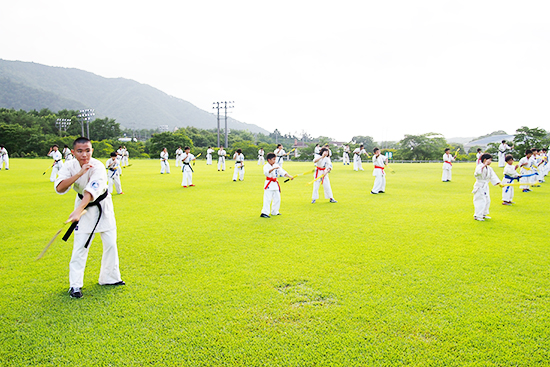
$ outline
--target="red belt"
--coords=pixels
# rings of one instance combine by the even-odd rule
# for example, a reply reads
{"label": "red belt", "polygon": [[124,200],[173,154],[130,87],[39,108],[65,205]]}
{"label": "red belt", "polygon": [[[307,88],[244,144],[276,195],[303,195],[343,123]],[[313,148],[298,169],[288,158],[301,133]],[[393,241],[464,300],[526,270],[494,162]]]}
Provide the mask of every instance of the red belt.
{"label": "red belt", "polygon": [[451,165],[452,167],[452,162],[448,161],[444,161],[444,163],[447,163]]}
{"label": "red belt", "polygon": [[378,166],[375,165],[374,167],[376,170],[376,168],[384,170],[385,168],[386,167]]}
{"label": "red belt", "polygon": [[279,192],[281,191],[280,186],[280,185],[277,180],[277,178],[266,177],[266,179],[268,182],[265,187],[264,190],[268,188],[271,182],[276,182],[278,186],[279,190]]}
{"label": "red belt", "polygon": [[322,167],[316,167],[315,176],[316,179],[318,176],[318,171],[323,171],[327,168],[326,167],[320,168]]}

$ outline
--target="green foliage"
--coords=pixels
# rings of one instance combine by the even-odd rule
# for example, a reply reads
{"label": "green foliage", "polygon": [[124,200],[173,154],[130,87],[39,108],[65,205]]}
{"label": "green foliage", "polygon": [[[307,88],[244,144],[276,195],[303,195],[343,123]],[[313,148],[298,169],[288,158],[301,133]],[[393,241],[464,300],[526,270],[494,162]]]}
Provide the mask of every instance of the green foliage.
{"label": "green foliage", "polygon": [[514,141],[514,155],[520,157],[524,155],[526,149],[548,147],[550,141],[547,137],[548,132],[541,128],[529,128],[524,126],[516,130]]}
{"label": "green foliage", "polygon": [[353,147],[352,149],[350,145],[351,152],[352,151],[357,148],[362,144],[364,145],[364,149],[370,154],[372,153],[374,148],[378,146],[377,145],[374,141],[372,137],[368,136],[354,136],[351,141]]}
{"label": "green foliage", "polygon": [[186,145],[193,149],[194,145],[190,138],[187,136],[183,130],[179,130],[174,133],[166,132],[155,134],[153,136],[146,144],[146,151],[150,156],[154,157],[158,157],[164,148],[167,148],[169,154],[172,158],[180,145],[183,149]]}
{"label": "green foliage", "polygon": [[399,159],[406,160],[431,160],[440,159],[443,154],[444,150],[447,146],[447,142],[441,134],[433,133],[428,133],[420,135],[405,135],[405,138],[399,142],[399,146],[398,153]]}
{"label": "green foliage", "polygon": [[90,124],[90,138],[97,141],[102,140],[112,139],[116,139],[121,136],[121,132],[120,125],[113,119],[106,118],[102,119],[98,119],[93,120]]}

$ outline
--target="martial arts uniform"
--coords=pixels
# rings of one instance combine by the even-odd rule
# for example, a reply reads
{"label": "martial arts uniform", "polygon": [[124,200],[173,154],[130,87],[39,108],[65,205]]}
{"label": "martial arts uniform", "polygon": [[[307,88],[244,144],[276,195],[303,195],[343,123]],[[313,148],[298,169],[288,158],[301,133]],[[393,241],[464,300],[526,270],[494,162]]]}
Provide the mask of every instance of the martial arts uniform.
{"label": "martial arts uniform", "polygon": [[384,168],[385,170],[386,157],[380,154],[377,158],[375,154],[372,159],[374,164],[373,175],[375,178],[373,188],[371,192],[377,194],[381,192],[385,192],[386,181]]}
{"label": "martial arts uniform", "polygon": [[[314,179],[316,179],[320,176],[326,175],[322,178],[314,181],[313,185],[312,202],[319,198],[319,190],[321,183],[323,186],[325,199],[333,199],[333,195],[330,184],[329,175],[327,172],[328,169],[332,169],[332,163],[330,157],[324,157],[313,164],[315,164]],[[317,155],[314,159],[314,161],[321,156]]]}
{"label": "martial arts uniform", "polygon": [[537,176],[536,177],[536,181],[537,179],[539,183],[543,183],[545,174],[544,172],[545,168],[544,163],[545,162],[543,154],[539,154],[536,158],[536,167],[539,175]]}
{"label": "martial arts uniform", "polygon": [[223,149],[219,149],[217,154],[218,154],[218,170],[219,172],[221,168],[222,171],[225,171],[225,161],[226,151]]}
{"label": "martial arts uniform", "polygon": [[169,156],[168,152],[164,152],[164,151],[160,153],[160,159],[161,169],[160,173],[162,174],[165,173],[165,172],[169,174],[170,172],[170,168],[168,158],[169,160]]}
{"label": "martial arts uniform", "polygon": [[[506,164],[503,171],[504,178],[503,179],[503,183],[506,184],[513,183],[514,180],[519,181],[519,174],[517,173],[514,165]],[[512,186],[502,187],[502,202],[512,202],[514,194],[514,187]]]}
{"label": "martial arts uniform", "polygon": [[9,170],[9,156],[7,151],[5,148],[1,148],[3,149],[0,149],[0,168],[1,170],[4,165],[4,169]]}
{"label": "martial arts uniform", "polygon": [[182,186],[185,187],[190,186],[194,186],[192,182],[193,170],[191,166],[191,161],[196,158],[195,157],[192,153],[187,154],[185,152],[182,156],[182,171],[183,175],[182,180]]}
{"label": "martial arts uniform", "polygon": [[507,145],[508,144],[502,143],[501,143],[498,148],[498,166],[501,167],[505,167],[506,163],[505,158],[507,149],[508,150],[512,148]]}
{"label": "martial arts uniform", "polygon": [[[101,217],[98,222],[100,212],[98,206],[88,205],[86,213],[82,215],[74,232],[74,243],[72,255],[69,267],[70,271],[69,275],[70,287],[80,289],[83,285],[84,272],[89,248],[86,243],[90,244],[96,233],[100,233],[103,245],[103,253],[98,283],[102,285],[122,282],[119,267],[119,261],[117,247],[117,231],[112,199],[107,190],[107,173],[104,165],[96,159],[90,158],[91,168],[75,181],[72,187],[78,194],[75,199],[74,209],[78,207],[81,201],[80,195],[86,191],[92,195],[93,202],[100,200],[98,204],[101,208]],[[55,188],[62,181],[70,178],[79,173],[81,169],[80,163],[75,158],[66,163],[59,172],[59,176],[55,182]],[[64,194],[70,191],[70,186],[66,191],[58,194]]]}
{"label": "martial arts uniform", "polygon": [[175,165],[176,167],[180,166],[181,160],[182,162],[183,154],[183,150],[179,148],[175,151],[176,159],[176,161]]}
{"label": "martial arts uniform", "polygon": [[537,164],[536,165],[537,160],[534,154],[533,154],[529,160],[531,171],[530,171],[533,175],[529,177],[529,182],[533,184],[536,184],[538,180],[539,174]]}
{"label": "martial arts uniform", "polygon": [[265,163],[264,156],[265,153],[263,149],[260,149],[258,152],[258,163],[256,164],[261,165],[263,165]]}
{"label": "martial arts uniform", "polygon": [[451,154],[447,153],[443,155],[443,159],[444,163],[442,169],[443,167],[442,181],[444,182],[451,181],[452,177],[452,163],[455,159]]}
{"label": "martial arts uniform", "polygon": [[361,154],[366,154],[366,152],[364,149],[356,148],[353,153],[354,155],[354,171],[363,171],[361,158]]}
{"label": "martial arts uniform", "polygon": [[106,162],[108,179],[107,187],[110,194],[113,192],[113,183],[117,193],[120,194],[123,192],[121,186],[120,175],[118,170],[120,163],[116,157],[114,158],[112,157]]}
{"label": "martial arts uniform", "polygon": [[[281,203],[280,185],[277,180],[277,176],[283,176],[287,173],[276,163],[273,165],[266,163],[263,168],[264,174],[266,176],[266,180],[264,183],[264,194],[263,203],[262,214],[269,215],[278,215]],[[269,171],[276,167],[278,168],[269,173]],[[271,204],[271,210],[269,209]]]}
{"label": "martial arts uniform", "polygon": [[482,219],[489,214],[490,200],[491,202],[488,183],[490,182],[495,186],[500,183],[500,180],[494,171],[491,167],[481,164],[476,167],[474,174],[476,181],[474,184],[472,193],[474,194],[473,201],[475,210],[474,217],[476,219]]}
{"label": "martial arts uniform", "polygon": [[237,177],[240,181],[244,181],[244,172],[245,174],[244,165],[244,154],[240,153],[241,154],[235,154],[234,159],[235,157],[235,164],[233,177],[233,181],[237,181]]}
{"label": "martial arts uniform", "polygon": [[348,146],[344,146],[343,157],[343,165],[348,165],[350,164],[350,160],[349,156],[350,150]]}
{"label": "martial arts uniform", "polygon": [[320,153],[321,147],[317,146],[315,146],[314,151],[314,156],[317,155],[321,154]]}
{"label": "martial arts uniform", "polygon": [[72,154],[70,149],[68,148],[64,148],[62,153],[65,160],[65,162],[74,158]]}
{"label": "martial arts uniform", "polygon": [[63,166],[62,155],[60,151],[58,149],[57,151],[53,150],[48,154],[51,158],[53,158],[54,162],[52,166],[52,171],[50,176],[50,180],[51,182],[55,182],[57,175],[59,171]]}
{"label": "martial arts uniform", "polygon": [[[536,176],[528,176],[532,174],[533,172],[530,166],[530,159],[526,157],[522,157],[519,162],[520,170],[520,174],[521,176],[525,176],[527,175],[528,177],[521,177],[520,180],[521,183],[530,183],[530,178]],[[520,189],[524,190],[528,190],[530,189],[530,185],[522,185],[521,184]]]}
{"label": "martial arts uniform", "polygon": [[129,153],[127,149],[124,149],[123,155],[122,157],[121,166],[125,167],[128,166],[129,162]]}
{"label": "martial arts uniform", "polygon": [[207,160],[206,164],[208,165],[212,165],[212,154],[214,151],[213,149],[209,148],[208,150],[207,148],[207,152],[206,156]]}
{"label": "martial arts uniform", "polygon": [[284,157],[286,154],[286,152],[282,148],[280,149],[276,149],[274,152],[277,158],[275,164],[282,168],[283,166],[284,161]]}
{"label": "martial arts uniform", "polygon": [[479,165],[481,162],[481,156],[484,154],[480,152],[481,153],[476,153],[476,165]]}

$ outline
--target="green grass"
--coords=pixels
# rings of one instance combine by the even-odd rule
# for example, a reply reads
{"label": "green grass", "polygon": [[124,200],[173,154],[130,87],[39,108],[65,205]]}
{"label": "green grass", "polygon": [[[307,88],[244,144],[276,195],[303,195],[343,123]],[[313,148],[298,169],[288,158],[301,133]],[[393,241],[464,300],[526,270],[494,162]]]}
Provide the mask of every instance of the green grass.
{"label": "green grass", "polygon": [[[41,261],[33,261],[72,210],[75,194],[57,195],[44,172],[47,161],[11,159],[11,171],[0,171],[0,365],[109,365],[272,366],[457,365],[490,366],[519,365],[524,366],[547,365],[550,358],[550,247],[547,234],[549,183],[529,194],[516,192],[514,207],[500,205],[501,188],[492,188],[491,221],[474,222],[472,198],[473,164],[454,164],[452,183],[441,183],[441,164],[394,164],[395,174],[388,174],[386,194],[369,195],[374,180],[370,164],[364,163],[365,172],[353,172],[351,166],[336,165],[330,179],[337,204],[330,204],[323,197],[312,206],[310,175],[282,185],[282,216],[265,219],[259,218],[263,195],[263,174],[255,162],[247,162],[244,182],[231,182],[232,172],[220,172],[200,160],[195,167],[194,188],[181,188],[181,172],[172,165],[172,175],[160,175],[159,161],[132,160],[133,166],[123,170],[122,184],[125,195],[113,197],[118,226],[118,246],[124,287],[100,287],[97,283],[101,254],[99,235],[92,245],[85,274],[84,298],[77,300],[68,298],[68,266],[73,242],[56,241]],[[284,166],[292,175],[306,171],[312,164],[290,162]]]}

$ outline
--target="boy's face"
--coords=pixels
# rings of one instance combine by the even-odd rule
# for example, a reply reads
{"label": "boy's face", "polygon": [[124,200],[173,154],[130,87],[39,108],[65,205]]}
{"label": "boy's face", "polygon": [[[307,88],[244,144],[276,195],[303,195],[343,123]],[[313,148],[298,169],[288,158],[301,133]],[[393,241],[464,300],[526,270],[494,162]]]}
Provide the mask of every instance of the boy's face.
{"label": "boy's face", "polygon": [[190,153],[190,149],[186,149],[185,152],[185,153],[189,154]]}
{"label": "boy's face", "polygon": [[274,156],[273,158],[271,158],[267,160],[270,165],[273,165],[275,163],[276,159]]}
{"label": "boy's face", "polygon": [[490,158],[488,159],[486,159],[483,163],[487,165],[488,166],[492,163],[492,159]]}
{"label": "boy's face", "polygon": [[92,156],[93,150],[92,146],[90,142],[85,142],[87,143],[78,143],[73,147],[72,152],[72,153],[77,160],[80,164],[82,166],[85,164],[89,163],[90,159]]}
{"label": "boy's face", "polygon": [[532,155],[532,153],[530,153],[525,156],[528,158],[530,158]]}
{"label": "boy's face", "polygon": [[511,159],[505,162],[509,165],[513,165],[514,161],[515,160]]}

